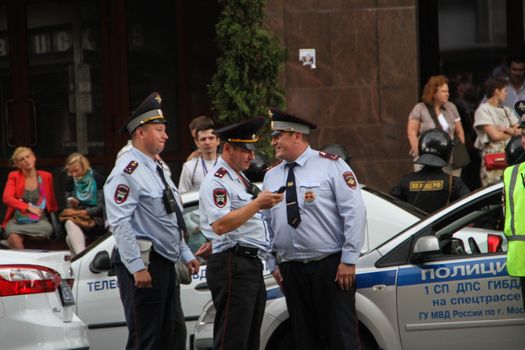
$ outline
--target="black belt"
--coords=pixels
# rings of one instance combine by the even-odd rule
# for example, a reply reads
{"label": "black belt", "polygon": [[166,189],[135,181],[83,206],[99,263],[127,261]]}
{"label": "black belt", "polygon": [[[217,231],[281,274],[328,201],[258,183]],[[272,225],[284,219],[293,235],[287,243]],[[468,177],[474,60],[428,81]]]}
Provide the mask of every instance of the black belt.
{"label": "black belt", "polygon": [[259,249],[254,247],[245,246],[238,244],[237,245],[227,250],[233,252],[238,255],[244,256],[252,258],[258,258]]}

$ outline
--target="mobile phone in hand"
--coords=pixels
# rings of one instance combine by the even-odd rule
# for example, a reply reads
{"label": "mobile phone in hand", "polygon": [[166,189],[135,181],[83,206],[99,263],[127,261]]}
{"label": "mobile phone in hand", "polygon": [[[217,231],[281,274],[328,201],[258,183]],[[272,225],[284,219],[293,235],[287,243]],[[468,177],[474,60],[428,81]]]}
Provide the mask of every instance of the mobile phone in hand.
{"label": "mobile phone in hand", "polygon": [[287,188],[287,186],[282,186],[277,190],[273,192],[275,193],[279,193],[279,194],[284,192]]}

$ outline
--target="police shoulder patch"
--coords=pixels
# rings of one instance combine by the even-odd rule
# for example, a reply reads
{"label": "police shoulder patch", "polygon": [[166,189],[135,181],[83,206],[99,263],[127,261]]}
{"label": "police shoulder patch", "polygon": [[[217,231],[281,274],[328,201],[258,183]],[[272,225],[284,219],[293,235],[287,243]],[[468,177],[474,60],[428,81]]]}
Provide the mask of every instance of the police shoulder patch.
{"label": "police shoulder patch", "polygon": [[114,195],[114,199],[117,204],[121,204],[125,202],[129,196],[130,190],[129,186],[128,186],[124,184],[118,184],[116,188]]}
{"label": "police shoulder patch", "polygon": [[224,176],[227,172],[228,171],[224,168],[223,167],[219,168],[215,173],[214,176],[219,178],[223,178]]}
{"label": "police shoulder patch", "polygon": [[324,158],[326,158],[332,160],[336,160],[340,158],[338,155],[331,154],[323,151],[319,151],[319,155]]}
{"label": "police shoulder patch", "polygon": [[225,189],[221,188],[217,188],[213,190],[213,197],[214,203],[217,207],[222,208],[227,204],[227,192]]}
{"label": "police shoulder patch", "polygon": [[127,174],[131,174],[135,171],[139,164],[137,161],[132,160],[124,169],[123,171]]}
{"label": "police shoulder patch", "polygon": [[357,184],[357,182],[353,173],[354,172],[349,171],[344,173],[343,172],[343,176],[345,181],[349,187],[353,190],[356,188]]}

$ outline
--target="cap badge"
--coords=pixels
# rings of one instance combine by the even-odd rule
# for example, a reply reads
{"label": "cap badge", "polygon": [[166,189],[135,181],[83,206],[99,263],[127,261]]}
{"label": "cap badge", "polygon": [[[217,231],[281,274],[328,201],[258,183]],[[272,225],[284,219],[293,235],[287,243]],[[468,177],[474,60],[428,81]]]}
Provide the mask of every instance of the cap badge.
{"label": "cap badge", "polygon": [[156,94],[155,99],[157,102],[158,103],[160,104],[162,101],[161,97],[159,96],[161,95],[157,95]]}

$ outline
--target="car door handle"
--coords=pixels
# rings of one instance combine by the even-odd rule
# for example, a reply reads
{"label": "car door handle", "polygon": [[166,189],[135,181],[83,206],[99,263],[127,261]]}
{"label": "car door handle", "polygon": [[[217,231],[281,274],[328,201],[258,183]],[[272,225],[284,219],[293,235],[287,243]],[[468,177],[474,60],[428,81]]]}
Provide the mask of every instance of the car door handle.
{"label": "car door handle", "polygon": [[207,283],[208,282],[202,282],[195,286],[195,290],[207,290],[209,289]]}
{"label": "car door handle", "polygon": [[376,285],[372,287],[373,289],[373,291],[382,291],[386,290],[386,285],[382,284],[380,285]]}

